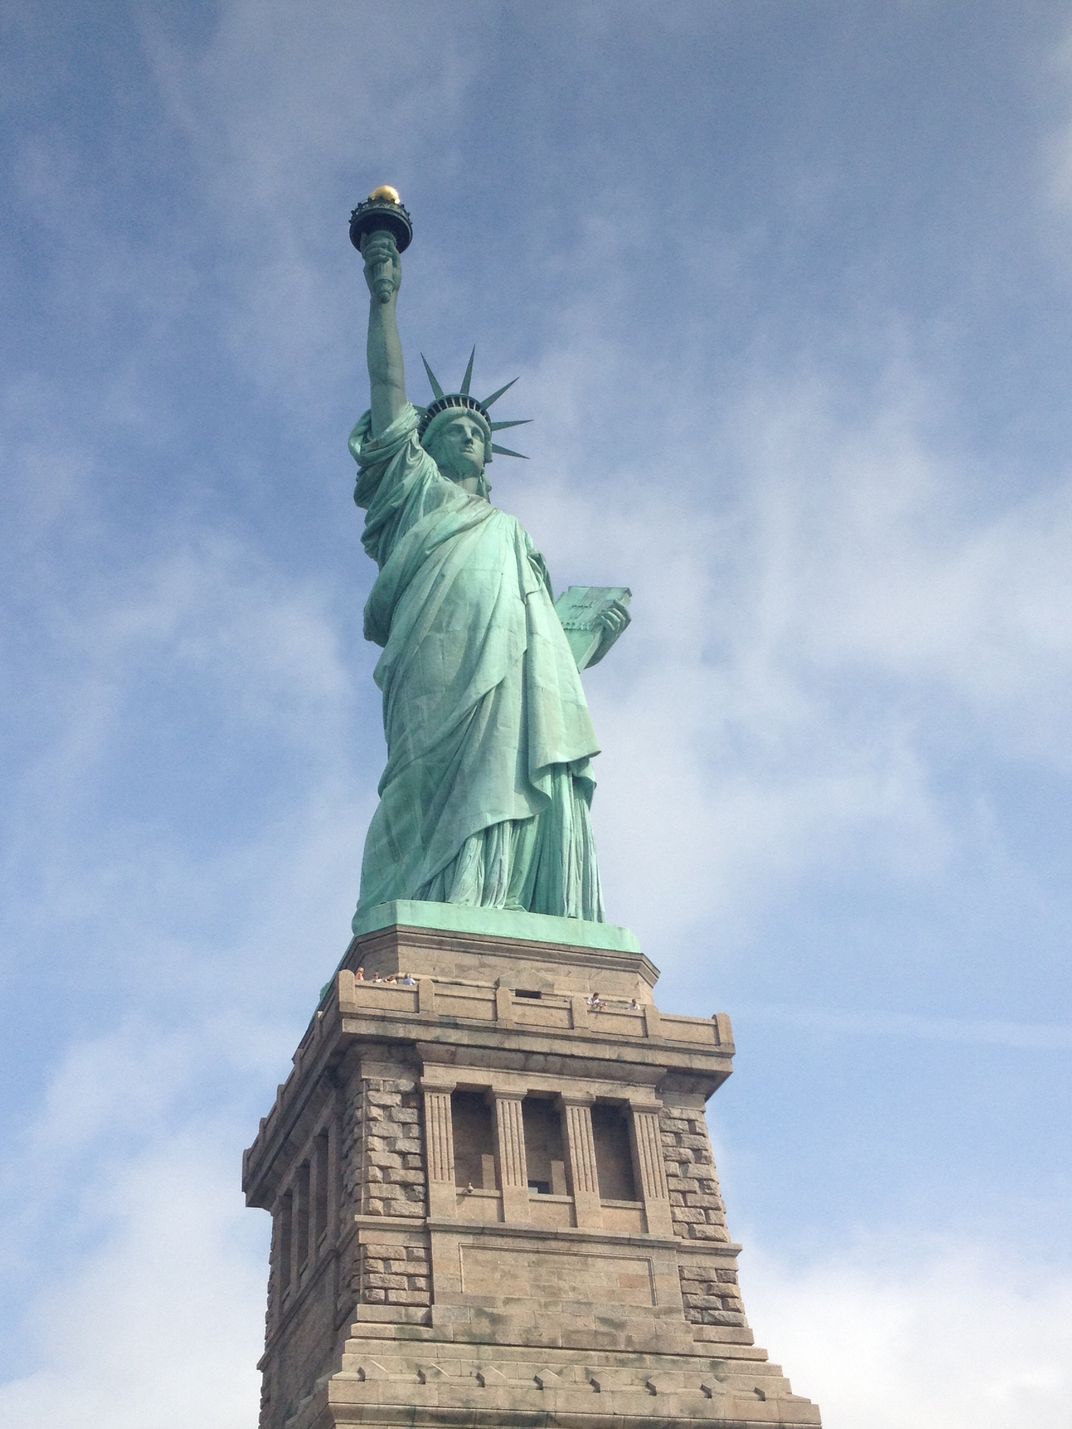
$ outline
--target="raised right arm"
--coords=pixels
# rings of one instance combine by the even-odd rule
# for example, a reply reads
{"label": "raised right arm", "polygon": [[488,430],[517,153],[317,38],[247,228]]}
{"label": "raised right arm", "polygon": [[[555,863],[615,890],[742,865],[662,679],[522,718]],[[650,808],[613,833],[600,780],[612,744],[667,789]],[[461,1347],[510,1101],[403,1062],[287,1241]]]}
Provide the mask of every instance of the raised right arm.
{"label": "raised right arm", "polygon": [[[367,349],[367,359],[371,393],[370,403],[372,436],[379,436],[398,417],[406,403],[403,355],[397,325],[397,295],[401,280],[401,261],[394,238],[386,231],[376,231],[363,242],[362,253],[365,264],[365,275],[370,291],[370,304]],[[382,300],[376,293],[374,280],[383,277],[385,265],[390,265],[392,289]]]}

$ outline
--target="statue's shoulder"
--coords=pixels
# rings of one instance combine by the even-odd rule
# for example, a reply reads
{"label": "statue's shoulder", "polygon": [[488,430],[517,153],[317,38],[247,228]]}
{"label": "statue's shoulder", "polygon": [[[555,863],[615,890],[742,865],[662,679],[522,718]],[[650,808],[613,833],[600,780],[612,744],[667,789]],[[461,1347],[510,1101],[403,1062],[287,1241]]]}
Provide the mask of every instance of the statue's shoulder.
{"label": "statue's shoulder", "polygon": [[385,430],[375,437],[372,432],[371,411],[366,411],[352,429],[348,444],[350,452],[359,466],[363,468],[389,461],[405,445],[411,442],[423,455],[423,450],[417,441],[417,432],[420,415],[418,409],[407,402],[401,412]]}

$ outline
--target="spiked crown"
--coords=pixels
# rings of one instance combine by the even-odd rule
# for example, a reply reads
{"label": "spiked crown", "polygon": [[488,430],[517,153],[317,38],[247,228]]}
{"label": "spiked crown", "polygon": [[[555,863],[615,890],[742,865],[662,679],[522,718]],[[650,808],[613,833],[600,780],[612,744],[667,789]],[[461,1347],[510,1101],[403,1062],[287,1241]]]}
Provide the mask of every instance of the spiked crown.
{"label": "spiked crown", "polygon": [[422,360],[433,392],[433,401],[422,411],[418,426],[418,436],[421,442],[435,419],[444,413],[455,411],[472,413],[481,419],[487,430],[485,445],[485,462],[491,462],[492,453],[525,458],[523,454],[504,447],[494,442],[493,435],[496,431],[528,423],[528,419],[493,421],[487,410],[516,382],[516,378],[482,400],[473,397],[470,391],[475,354],[475,346],[471,352],[459,392],[446,393],[422,353]]}

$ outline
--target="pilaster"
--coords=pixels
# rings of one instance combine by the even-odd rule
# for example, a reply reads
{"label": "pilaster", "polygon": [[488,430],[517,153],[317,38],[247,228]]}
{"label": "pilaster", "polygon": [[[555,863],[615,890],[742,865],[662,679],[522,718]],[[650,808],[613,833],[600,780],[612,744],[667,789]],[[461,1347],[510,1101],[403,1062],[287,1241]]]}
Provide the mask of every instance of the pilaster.
{"label": "pilaster", "polygon": [[529,1197],[522,1106],[522,1098],[517,1094],[493,1089],[490,1094],[495,1116],[495,1135],[496,1157],[504,1220],[513,1223],[526,1223],[529,1219]]}
{"label": "pilaster", "polygon": [[579,1228],[601,1227],[602,1223],[598,1182],[598,1174],[591,1116],[592,1095],[562,1095],[560,1102],[565,1114],[565,1138],[576,1223]]}
{"label": "pilaster", "polygon": [[636,1163],[639,1173],[648,1232],[657,1235],[668,1235],[672,1233],[671,1209],[659,1127],[659,1111],[657,1107],[634,1106],[632,1117],[633,1145]]}
{"label": "pilaster", "polygon": [[455,1171],[451,1106],[452,1085],[429,1084],[426,1079],[422,1081],[425,1139],[428,1173],[429,1214],[434,1217],[454,1217],[456,1202]]}

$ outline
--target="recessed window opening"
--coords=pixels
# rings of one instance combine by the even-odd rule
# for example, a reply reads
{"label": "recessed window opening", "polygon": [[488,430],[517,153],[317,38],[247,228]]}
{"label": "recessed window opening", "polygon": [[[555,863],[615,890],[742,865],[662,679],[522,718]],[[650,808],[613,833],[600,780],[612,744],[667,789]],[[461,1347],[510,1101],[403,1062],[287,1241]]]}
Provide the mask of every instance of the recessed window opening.
{"label": "recessed window opening", "polygon": [[326,1233],[328,1217],[329,1140],[329,1132],[325,1129],[318,1134],[315,1143],[315,1171],[314,1234],[317,1240]]}
{"label": "recessed window opening", "polygon": [[483,1092],[456,1090],[451,1097],[451,1109],[454,1149],[455,1185],[465,1188],[495,1190],[497,1185],[495,1165],[493,1116]]}
{"label": "recessed window opening", "polygon": [[515,997],[525,999],[541,999],[542,993],[538,991],[523,989],[517,989],[513,992]]}
{"label": "recessed window opening", "polygon": [[638,1201],[638,1195],[628,1120],[628,1109],[625,1105],[596,1103],[591,1110],[592,1126],[600,1199],[606,1201]]}
{"label": "recessed window opening", "polygon": [[297,1189],[295,1227],[299,1266],[305,1265],[309,1255],[310,1204],[310,1162],[305,1162],[299,1167],[296,1184]]}
{"label": "recessed window opening", "polygon": [[557,1103],[549,1097],[528,1096],[522,1102],[522,1112],[529,1190],[537,1194],[567,1194],[561,1113]]}
{"label": "recessed window opening", "polygon": [[292,1193],[288,1190],[281,1199],[279,1217],[278,1264],[281,1290],[286,1290],[291,1281],[292,1254],[293,1200]]}

